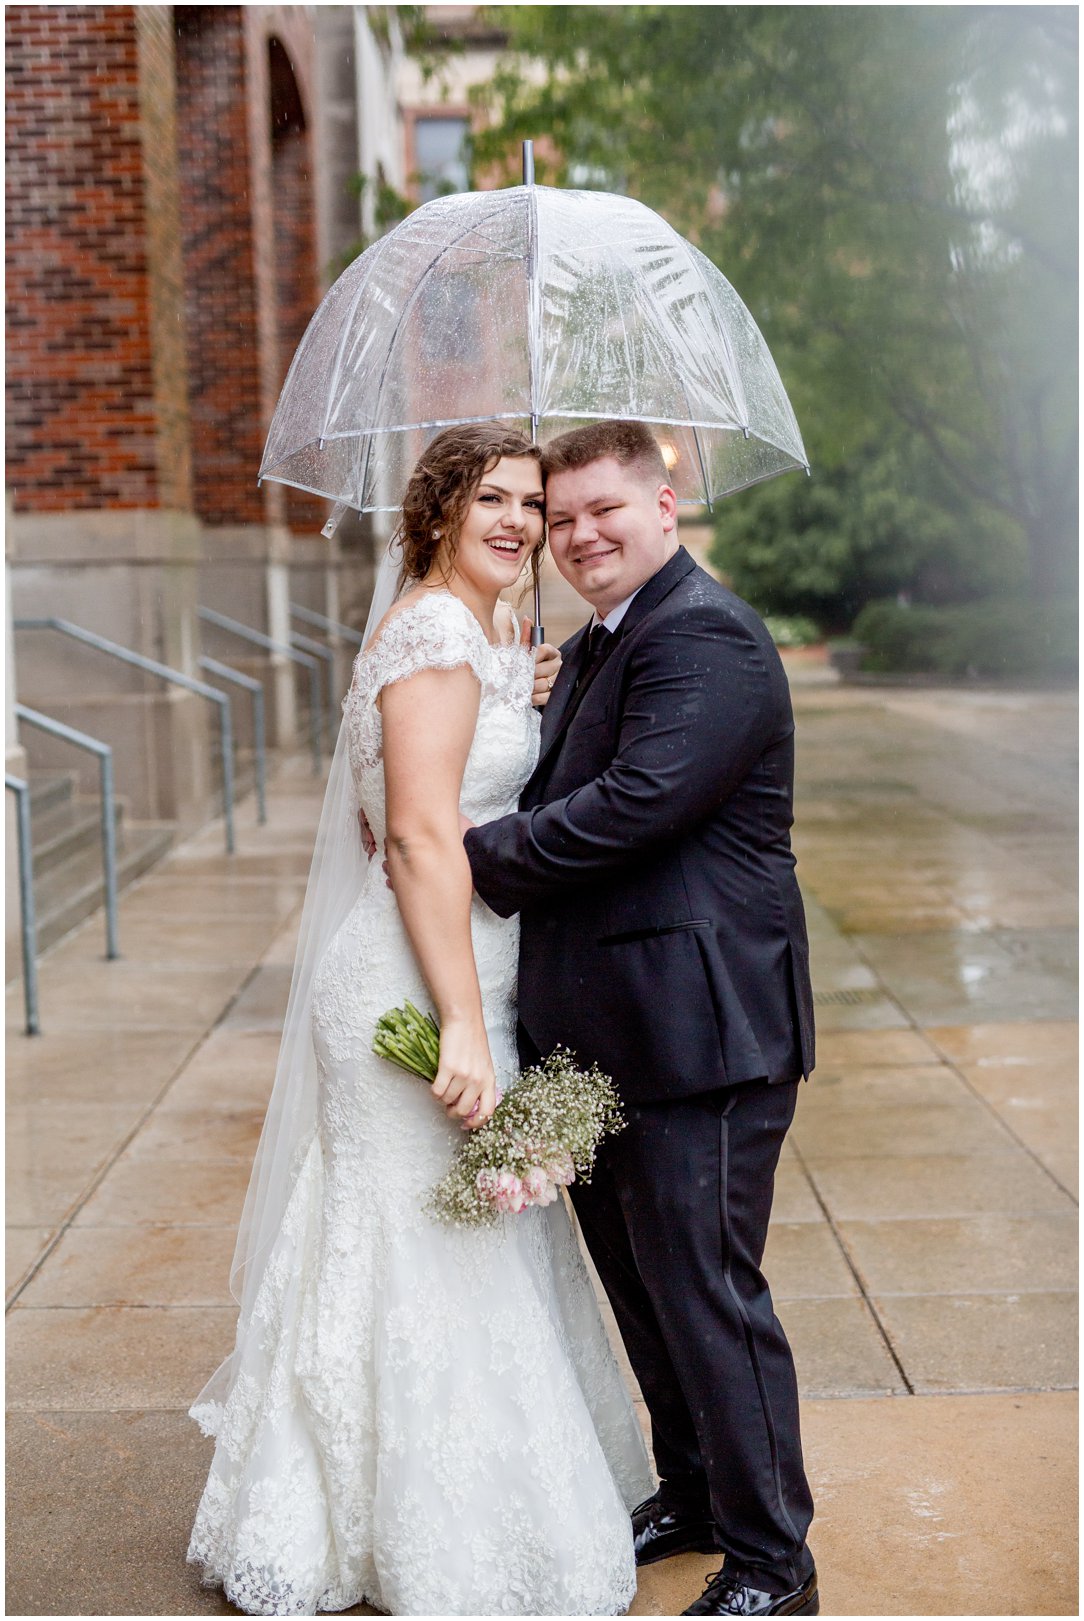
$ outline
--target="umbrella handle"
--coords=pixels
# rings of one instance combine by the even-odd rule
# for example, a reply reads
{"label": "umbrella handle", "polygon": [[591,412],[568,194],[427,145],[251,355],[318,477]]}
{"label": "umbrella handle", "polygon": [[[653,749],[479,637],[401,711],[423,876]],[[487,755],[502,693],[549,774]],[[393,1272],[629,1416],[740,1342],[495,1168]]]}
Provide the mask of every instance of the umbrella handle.
{"label": "umbrella handle", "polygon": [[[540,583],[536,575],[534,586],[534,622],[531,629],[531,647],[540,647],[545,641],[545,632],[541,620],[541,606]],[[522,177],[524,186],[531,186],[535,183],[534,162],[534,140],[524,139],[522,143]],[[537,419],[532,415],[532,442],[537,442]]]}

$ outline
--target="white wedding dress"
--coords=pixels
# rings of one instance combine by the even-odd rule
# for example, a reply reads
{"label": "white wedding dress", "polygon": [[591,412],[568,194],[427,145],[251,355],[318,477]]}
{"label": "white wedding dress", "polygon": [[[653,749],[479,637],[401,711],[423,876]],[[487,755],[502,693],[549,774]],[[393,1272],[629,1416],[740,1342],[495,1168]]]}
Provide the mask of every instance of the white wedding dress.
{"label": "white wedding dress", "polygon": [[[397,1615],[603,1615],[624,1612],[636,1586],[629,1509],[654,1489],[644,1443],[606,1336],[565,1204],[503,1217],[492,1230],[442,1227],[423,1211],[423,1197],[447,1168],[463,1139],[421,1082],[371,1054],[375,1020],[406,999],[432,1006],[379,861],[371,861],[361,896],[324,954],[314,983],[312,1028],[320,1079],[318,1116],[260,1292],[226,1407],[192,1412],[218,1440],[188,1555],[247,1614],[310,1614],[366,1603]],[[480,713],[462,785],[461,809],[477,823],[511,812],[537,758],[539,721],[531,705],[533,659],[529,649],[490,646],[472,613],[453,594],[439,590],[401,609],[359,659],[344,707],[351,772],[379,848],[386,828],[378,691],[423,668],[469,665],[481,683]],[[500,918],[475,896],[470,921],[490,1047],[501,1086],[514,1085],[518,920]]]}

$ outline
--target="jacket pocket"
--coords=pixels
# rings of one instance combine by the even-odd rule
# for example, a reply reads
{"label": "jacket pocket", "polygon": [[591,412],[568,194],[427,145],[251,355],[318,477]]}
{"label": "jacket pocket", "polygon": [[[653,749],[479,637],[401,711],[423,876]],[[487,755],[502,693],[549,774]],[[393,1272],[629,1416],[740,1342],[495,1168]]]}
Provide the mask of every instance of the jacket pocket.
{"label": "jacket pocket", "polygon": [[625,944],[698,929],[709,929],[711,925],[710,919],[693,919],[673,923],[656,925],[641,929],[611,934],[599,938],[597,944],[606,946]]}

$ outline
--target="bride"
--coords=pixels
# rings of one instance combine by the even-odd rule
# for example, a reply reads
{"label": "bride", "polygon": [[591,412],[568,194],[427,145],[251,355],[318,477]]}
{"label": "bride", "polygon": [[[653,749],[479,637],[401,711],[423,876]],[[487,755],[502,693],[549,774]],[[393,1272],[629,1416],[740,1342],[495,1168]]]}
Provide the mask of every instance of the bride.
{"label": "bride", "polygon": [[[460,813],[479,823],[512,811],[539,752],[533,657],[500,595],[539,554],[544,524],[539,452],[521,434],[492,423],[449,428],[436,437],[410,477],[398,539],[397,601],[374,601],[373,633],[356,661],[317,840],[275,1085],[245,1205],[231,1282],[241,1304],[236,1348],[191,1411],[217,1444],[187,1555],[246,1614],[312,1614],[366,1604],[397,1615],[598,1615],[624,1612],[636,1591],[629,1510],[653,1489],[644,1443],[607,1341],[564,1202],[499,1218],[497,1227],[467,1230],[437,1225],[422,1205],[470,1128],[485,1121],[516,1076],[517,919],[500,919],[474,895],[460,833]],[[440,1070],[431,1089],[370,1051],[377,1017],[408,999],[440,1016]],[[357,833],[359,808],[387,855],[396,893],[387,886],[379,857],[366,862]]]}

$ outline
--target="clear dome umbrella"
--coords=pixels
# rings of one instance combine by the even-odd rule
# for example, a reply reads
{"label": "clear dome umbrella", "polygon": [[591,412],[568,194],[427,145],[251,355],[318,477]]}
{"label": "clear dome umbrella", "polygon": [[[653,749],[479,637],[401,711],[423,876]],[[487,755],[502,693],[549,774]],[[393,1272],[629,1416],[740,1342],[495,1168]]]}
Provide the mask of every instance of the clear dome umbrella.
{"label": "clear dome umbrella", "polygon": [[423,205],[359,256],[326,293],[296,351],[269,430],[259,476],[328,497],[337,503],[324,533],[330,534],[344,511],[397,511],[411,469],[435,431],[452,424],[501,418],[542,442],[584,422],[637,418],[655,427],[680,502],[703,504],[807,462],[799,429],[768,347],[740,298],[716,266],[648,207],[626,196],[534,186],[527,149],[524,185],[504,190],[444,196]]}

